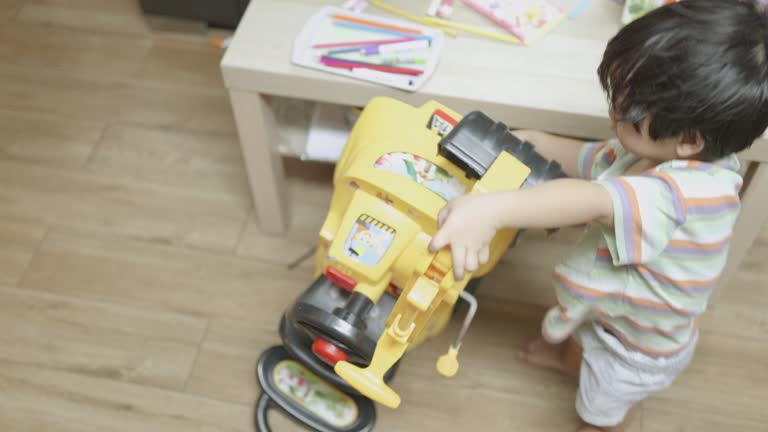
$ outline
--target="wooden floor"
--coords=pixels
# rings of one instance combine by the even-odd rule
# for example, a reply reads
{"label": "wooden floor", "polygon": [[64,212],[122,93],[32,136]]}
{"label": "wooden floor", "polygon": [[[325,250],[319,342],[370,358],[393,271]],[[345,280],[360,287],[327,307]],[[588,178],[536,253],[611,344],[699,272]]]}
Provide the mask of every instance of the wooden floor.
{"label": "wooden floor", "polygon": [[[209,46],[207,36],[150,30],[132,0],[0,0],[0,427],[1,431],[122,432],[251,431],[252,404],[257,394],[253,367],[260,352],[278,341],[276,325],[283,310],[311,279],[308,264],[289,271],[285,265],[310,248],[330,197],[329,169],[290,162],[295,227],[286,239],[264,236],[255,224],[231,113],[218,69],[221,52]],[[394,383],[405,400],[398,411],[380,410],[379,431],[570,431],[575,427],[574,381],[516,362],[513,349],[538,330],[542,308],[498,300],[487,294],[461,354],[463,369],[452,381],[438,378],[433,362],[446,349],[455,329],[413,352]],[[634,431],[768,431],[768,234],[762,236],[740,273],[705,320],[703,336],[695,362],[673,388],[645,402]],[[488,289],[492,293],[524,286],[530,291],[547,292],[548,247],[533,240],[512,253]],[[276,432],[298,430],[283,419],[274,418]]]}

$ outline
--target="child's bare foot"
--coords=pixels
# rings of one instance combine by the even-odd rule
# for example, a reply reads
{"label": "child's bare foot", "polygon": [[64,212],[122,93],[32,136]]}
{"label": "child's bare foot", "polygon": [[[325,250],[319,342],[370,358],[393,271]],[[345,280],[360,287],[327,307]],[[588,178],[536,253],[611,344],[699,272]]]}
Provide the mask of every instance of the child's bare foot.
{"label": "child's bare foot", "polygon": [[581,359],[581,349],[576,342],[570,339],[566,342],[562,344],[554,345],[547,342],[540,337],[527,343],[517,354],[518,358],[534,365],[556,370],[568,376],[577,377],[579,370]]}
{"label": "child's bare foot", "polygon": [[534,365],[557,370],[562,370],[563,366],[563,349],[562,345],[553,345],[546,342],[542,337],[527,342],[517,354],[517,357],[521,360],[525,361]]}

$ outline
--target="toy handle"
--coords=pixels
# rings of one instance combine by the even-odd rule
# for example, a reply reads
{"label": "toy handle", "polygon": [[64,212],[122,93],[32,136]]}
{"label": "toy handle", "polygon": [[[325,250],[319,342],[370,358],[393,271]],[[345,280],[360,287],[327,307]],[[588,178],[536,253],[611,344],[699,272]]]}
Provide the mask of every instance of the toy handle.
{"label": "toy handle", "polygon": [[256,432],[271,432],[267,419],[267,415],[268,411],[271,406],[271,399],[266,393],[262,392],[257,402],[255,409],[254,417]]}

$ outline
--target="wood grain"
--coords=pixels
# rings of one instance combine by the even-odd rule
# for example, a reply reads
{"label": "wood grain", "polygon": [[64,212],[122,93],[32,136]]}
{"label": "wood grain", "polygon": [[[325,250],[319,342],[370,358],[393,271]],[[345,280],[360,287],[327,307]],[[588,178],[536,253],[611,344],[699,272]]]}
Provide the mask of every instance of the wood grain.
{"label": "wood grain", "polygon": [[62,167],[79,167],[83,165],[94,148],[106,125],[102,122],[95,121],[63,119],[57,116],[17,110],[0,109],[0,128],[3,132],[3,138],[0,142],[0,160],[29,162],[35,164]]}
{"label": "wood grain", "polygon": [[0,218],[0,284],[14,284],[19,280],[43,238],[46,228],[43,224],[22,219],[16,219]]}
{"label": "wood grain", "polygon": [[173,188],[192,194],[214,198],[227,197],[238,202],[243,206],[249,206],[248,189],[238,142],[235,136],[181,131],[177,129],[118,124],[107,128],[98,146],[89,161],[87,170],[104,177],[115,178]]}
{"label": "wood grain", "polygon": [[197,346],[202,338],[207,322],[203,319],[168,313],[154,313],[150,311],[119,306],[115,304],[80,300],[70,296],[62,296],[0,286],[0,325],[5,329],[0,336],[0,359],[84,375],[174,389],[183,389],[197,354]]}
{"label": "wood grain", "polygon": [[243,319],[257,313],[266,307],[286,307],[307,283],[312,273],[307,269],[286,270],[250,259],[186,249],[172,245],[161,245],[106,235],[54,228],[50,232],[29,265],[20,286],[26,288],[146,308],[153,310],[188,314],[199,317],[218,316]]}
{"label": "wood grain", "polygon": [[17,15],[16,20],[29,23],[42,24],[64,28],[89,31],[115,35],[147,35],[148,31],[145,21],[142,16],[138,3],[130,2],[98,1],[51,1],[41,0],[29,2],[22,7]]}
{"label": "wood grain", "polygon": [[[1,418],[7,411],[16,416],[23,414],[33,418],[32,424],[62,424],[75,430],[97,430],[115,432],[154,431],[161,432],[187,432],[191,430],[231,432],[242,432],[251,431],[250,416],[251,409],[245,406],[225,403],[169,391],[153,389],[146,386],[119,382],[110,379],[98,378],[2,360],[0,364],[0,411]],[[51,430],[59,430],[57,425]]]}
{"label": "wood grain", "polygon": [[43,223],[72,226],[168,244],[186,245],[219,250],[231,250],[237,241],[248,211],[242,199],[223,196],[202,196],[193,191],[188,192],[156,185],[77,171],[55,169],[42,166],[0,161],[0,198],[5,202],[0,208],[0,216],[23,218]]}
{"label": "wood grain", "polygon": [[[295,224],[285,237],[268,236],[257,228],[229,101],[217,72],[221,52],[210,48],[206,34],[177,34],[149,29],[132,0],[0,0],[0,399],[0,431],[23,432],[252,431],[252,405],[258,392],[253,369],[262,350],[278,342],[277,327],[281,314],[311,281],[311,262],[289,271],[285,266],[314,243],[328,205],[332,167],[284,159]],[[528,232],[480,288],[480,310],[461,351],[459,375],[449,380],[436,374],[435,362],[458,332],[458,323],[408,354],[393,384],[404,398],[399,410],[379,409],[378,431],[575,431],[577,421],[574,405],[576,381],[518,362],[514,352],[525,340],[539,333],[543,308],[510,300],[552,302],[550,269],[580,232],[566,230],[549,239],[539,232]],[[766,431],[768,390],[768,302],[765,290],[768,231],[763,231],[713,309],[703,319],[702,341],[693,364],[670,389],[647,400],[631,432],[675,432]],[[302,430],[280,415],[271,416],[276,432],[298,432]],[[580,40],[579,26],[569,21],[559,30]],[[605,19],[612,9],[589,8],[592,19]],[[441,68],[458,75],[457,62],[449,56]],[[308,10],[304,0],[288,0],[283,7]],[[488,52],[474,55],[481,69],[489,67]],[[527,60],[550,52],[514,50]],[[523,73],[522,63],[507,66],[515,74]]]}

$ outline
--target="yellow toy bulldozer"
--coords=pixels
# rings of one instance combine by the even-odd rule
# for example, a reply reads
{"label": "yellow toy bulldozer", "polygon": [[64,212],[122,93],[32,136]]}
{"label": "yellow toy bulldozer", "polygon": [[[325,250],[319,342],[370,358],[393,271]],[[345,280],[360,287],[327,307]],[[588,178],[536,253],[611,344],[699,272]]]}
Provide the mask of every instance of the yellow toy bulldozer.
{"label": "yellow toy bulldozer", "polygon": [[460,297],[470,305],[461,333],[445,355],[437,360],[437,372],[450,377],[458,371],[457,353],[478,305],[472,293],[479,278],[491,270],[518,236],[517,230],[500,231],[492,241],[490,261],[464,280],[454,280],[450,250],[429,253],[428,245],[437,228],[437,214],[448,201],[462,194],[509,190],[564,176],[557,162],[544,160],[531,146],[510,134],[506,126],[477,111],[463,116],[433,101],[416,108],[389,98],[372,99],[358,118],[335,170],[333,199],[319,235],[320,241],[315,257],[316,280],[285,313],[279,328],[284,345],[267,350],[259,361],[258,376],[263,392],[256,407],[256,429],[267,432],[266,410],[276,406],[313,430],[335,432],[371,431],[375,418],[374,401],[391,408],[399,407],[401,398],[388,383],[404,353],[444,330]]}

